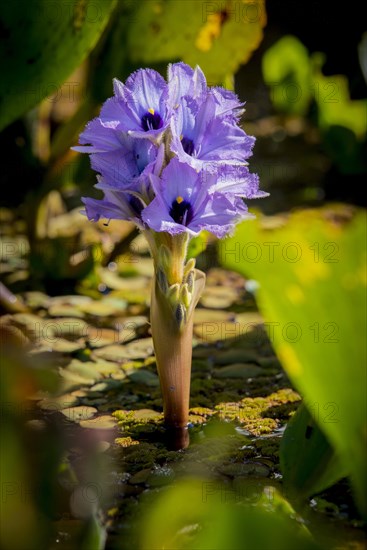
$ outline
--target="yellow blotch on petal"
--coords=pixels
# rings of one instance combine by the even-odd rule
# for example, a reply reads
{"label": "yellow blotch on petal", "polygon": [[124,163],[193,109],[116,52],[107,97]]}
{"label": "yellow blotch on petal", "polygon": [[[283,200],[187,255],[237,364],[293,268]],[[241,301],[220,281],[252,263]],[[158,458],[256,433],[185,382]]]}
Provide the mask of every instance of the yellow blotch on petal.
{"label": "yellow blotch on petal", "polygon": [[154,115],[155,114],[155,110],[153,108],[149,108],[148,111],[150,114]]}
{"label": "yellow blotch on petal", "polygon": [[182,196],[178,196],[176,199],[176,202],[179,204],[181,204],[184,200]]}
{"label": "yellow blotch on petal", "polygon": [[289,344],[283,343],[278,346],[277,351],[282,364],[288,373],[292,376],[297,376],[295,377],[301,376],[303,371],[302,366],[295,352],[293,347]]}

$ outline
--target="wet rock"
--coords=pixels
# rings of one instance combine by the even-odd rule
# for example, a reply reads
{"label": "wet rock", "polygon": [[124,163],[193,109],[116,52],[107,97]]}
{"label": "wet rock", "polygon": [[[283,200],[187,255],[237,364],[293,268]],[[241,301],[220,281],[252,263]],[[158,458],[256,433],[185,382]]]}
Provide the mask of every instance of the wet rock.
{"label": "wet rock", "polygon": [[146,385],[150,387],[158,387],[159,385],[159,380],[158,376],[154,373],[151,373],[151,372],[144,369],[140,369],[135,372],[134,372],[129,375],[129,379],[133,382],[138,384],[142,384]]}
{"label": "wet rock", "polygon": [[78,423],[83,420],[87,420],[91,418],[99,411],[94,407],[83,405],[85,406],[79,406],[66,408],[61,411],[64,416],[70,421]]}
{"label": "wet rock", "polygon": [[116,420],[112,416],[108,415],[103,415],[98,417],[87,420],[82,420],[79,425],[84,428],[93,429],[108,430],[116,428]]}
{"label": "wet rock", "polygon": [[215,365],[229,365],[235,363],[239,363],[258,362],[258,355],[256,351],[236,349],[237,348],[230,348],[220,352],[213,357],[213,361]]}
{"label": "wet rock", "polygon": [[135,474],[129,479],[129,483],[133,485],[145,485],[151,473],[151,469],[143,469]]}
{"label": "wet rock", "polygon": [[65,395],[54,397],[48,397],[38,402],[37,406],[43,410],[52,411],[59,411],[66,408],[75,406],[79,401],[78,396],[70,394],[63,394]]}
{"label": "wet rock", "polygon": [[236,364],[225,366],[221,368],[214,369],[213,375],[218,378],[252,378],[263,375],[267,372],[264,369],[256,365],[240,363],[236,363]]}
{"label": "wet rock", "polygon": [[237,300],[238,294],[235,289],[228,286],[207,286],[200,300],[200,302],[205,308],[222,309],[229,307]]}
{"label": "wet rock", "polygon": [[256,462],[248,462],[244,463],[236,463],[224,464],[216,468],[219,473],[220,473],[230,477],[248,476],[255,477],[268,477],[270,473],[270,469],[266,465]]}
{"label": "wet rock", "polygon": [[172,482],[175,476],[175,475],[172,469],[166,466],[161,467],[156,467],[153,471],[148,477],[147,482],[146,482],[148,486],[154,488],[163,486],[168,484]]}

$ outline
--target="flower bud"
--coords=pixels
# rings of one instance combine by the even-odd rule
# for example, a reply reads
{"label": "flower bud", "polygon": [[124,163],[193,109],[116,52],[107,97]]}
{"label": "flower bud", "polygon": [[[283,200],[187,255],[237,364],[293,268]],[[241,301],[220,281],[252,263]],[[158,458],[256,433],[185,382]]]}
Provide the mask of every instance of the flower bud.
{"label": "flower bud", "polygon": [[188,309],[191,301],[191,294],[188,289],[188,285],[187,284],[183,284],[180,291],[180,300],[186,309]]}
{"label": "flower bud", "polygon": [[193,258],[191,258],[186,264],[184,267],[184,274],[185,276],[191,271],[195,268],[196,260]]}
{"label": "flower bud", "polygon": [[191,294],[193,292],[195,275],[194,276],[194,271],[190,271],[187,275],[186,278],[186,282],[188,289],[188,290]]}
{"label": "flower bud", "polygon": [[173,306],[177,304],[179,300],[180,288],[179,284],[177,283],[168,288],[166,294],[167,297],[169,301]]}
{"label": "flower bud", "polygon": [[177,324],[179,328],[180,329],[184,327],[186,323],[186,311],[183,305],[179,303],[176,308],[175,311],[175,316]]}

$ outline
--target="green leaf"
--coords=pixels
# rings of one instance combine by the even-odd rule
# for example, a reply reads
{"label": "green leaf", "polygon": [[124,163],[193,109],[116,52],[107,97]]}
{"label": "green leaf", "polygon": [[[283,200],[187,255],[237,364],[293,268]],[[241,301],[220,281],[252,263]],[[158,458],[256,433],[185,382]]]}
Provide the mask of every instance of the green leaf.
{"label": "green leaf", "polygon": [[106,530],[97,516],[97,514],[93,514],[86,522],[83,528],[81,535],[81,540],[79,541],[79,545],[81,550],[104,550],[107,536]]}
{"label": "green leaf", "polygon": [[322,491],[335,483],[340,479],[348,475],[350,470],[345,468],[337,457],[334,449],[311,415],[306,406],[302,404],[290,421],[286,429],[280,445],[280,462],[283,475],[283,481],[285,489],[298,498],[304,499]]}
{"label": "green leaf", "polygon": [[312,56],[313,78],[316,96],[315,97],[318,108],[318,122],[321,129],[326,130],[332,126],[339,126],[347,128],[353,132],[359,138],[365,137],[367,132],[367,99],[355,100],[351,100],[350,95],[347,76],[339,75],[325,76],[322,72],[322,67],[326,59],[326,55],[318,53]]}
{"label": "green leaf", "polygon": [[305,114],[308,108],[312,93],[311,66],[307,50],[297,38],[290,35],[283,37],[270,48],[265,53],[262,60],[262,70],[266,84],[271,87],[271,98],[274,105],[278,110],[296,114]]}
{"label": "green leaf", "polygon": [[265,4],[263,0],[249,3],[243,0],[229,0],[225,2],[207,2],[203,0],[144,0],[139,3],[139,7],[129,27],[128,43],[129,59],[136,65],[157,63],[175,60],[182,60],[192,66],[199,64],[211,84],[225,82],[230,74],[234,74],[242,63],[246,63],[254,50],[258,47],[262,39],[266,17]]}
{"label": "green leaf", "polygon": [[139,527],[140,547],[154,550],[164,548],[186,550],[210,549],[215,550],[269,550],[274,548],[312,550],[319,548],[314,542],[306,527],[294,519],[295,513],[290,504],[278,494],[273,487],[265,487],[242,478],[243,484],[234,488],[218,480],[210,479],[181,480],[161,493],[155,500],[149,502],[143,523]]}
{"label": "green leaf", "polygon": [[112,82],[113,78],[117,78],[122,81],[126,80],[131,72],[136,68],[131,65],[128,56],[128,51],[126,45],[128,30],[135,17],[135,12],[139,3],[132,0],[126,0],[117,2],[117,6],[111,19],[110,24],[99,43],[90,56],[90,65],[87,85],[94,100],[97,105],[105,101],[107,97],[111,96],[113,88]]}
{"label": "green leaf", "polygon": [[320,209],[300,211],[282,218],[249,221],[239,226],[235,236],[221,243],[221,257],[226,266],[259,281],[258,303],[269,328],[269,334],[278,356],[296,388],[315,409],[313,416],[335,449],[346,470],[349,470],[360,509],[367,514],[367,495],[364,490],[367,485],[366,465],[367,461],[366,420],[367,416],[366,387],[366,310],[364,306],[366,294],[366,252],[365,211],[335,205]]}
{"label": "green leaf", "polygon": [[2,74],[7,76],[1,79],[0,88],[0,103],[1,107],[0,130],[39,103],[42,99],[53,94],[60,94],[60,86],[78,65],[82,62],[93,48],[106,25],[117,0],[71,0],[67,2],[51,2],[47,0],[34,0],[30,2],[22,0],[15,2],[5,2],[2,7],[1,21],[2,37],[2,48],[0,54],[0,63],[2,67]]}
{"label": "green leaf", "polygon": [[353,132],[358,139],[365,137],[367,130],[367,99],[351,100],[347,77],[343,75],[337,75],[325,76],[321,71],[327,57],[322,53],[315,53],[310,57],[306,48],[295,36],[287,35],[279,40],[265,52],[262,61],[262,69],[265,82],[270,88],[271,99],[276,109],[292,114],[305,115],[309,109],[312,99],[316,103],[318,114],[318,125],[324,131],[335,126],[346,128]]}
{"label": "green leaf", "polygon": [[323,144],[326,152],[337,166],[339,171],[343,174],[364,174],[367,170],[367,161],[365,153],[366,139],[362,140],[357,138],[356,134],[351,130],[345,127],[336,125],[332,125],[323,131]]}
{"label": "green leaf", "polygon": [[207,247],[208,238],[208,234],[206,231],[202,231],[197,237],[192,238],[189,242],[187,254],[187,260],[193,258],[197,257],[197,256],[205,251]]}

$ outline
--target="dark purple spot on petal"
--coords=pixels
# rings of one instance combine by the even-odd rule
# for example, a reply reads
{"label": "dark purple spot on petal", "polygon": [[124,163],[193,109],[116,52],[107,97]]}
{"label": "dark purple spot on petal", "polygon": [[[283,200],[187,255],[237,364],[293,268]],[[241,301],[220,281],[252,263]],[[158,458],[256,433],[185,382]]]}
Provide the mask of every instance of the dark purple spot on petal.
{"label": "dark purple spot on petal", "polygon": [[180,202],[176,200],[172,202],[172,204],[169,213],[172,218],[176,223],[187,226],[192,220],[193,216],[192,207],[190,203],[184,200]]}
{"label": "dark purple spot on petal", "polygon": [[129,200],[129,202],[130,206],[137,217],[140,218],[141,213],[144,208],[144,205],[141,199],[140,199],[134,195],[130,195]]}
{"label": "dark purple spot on petal", "polygon": [[194,152],[194,144],[192,140],[188,138],[184,137],[182,139],[182,146],[184,150],[188,155],[192,156]]}
{"label": "dark purple spot on petal", "polygon": [[141,118],[142,127],[145,131],[156,130],[160,129],[163,125],[163,121],[159,113],[155,112],[153,114],[149,112],[148,112],[143,115],[142,120]]}

